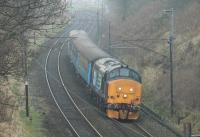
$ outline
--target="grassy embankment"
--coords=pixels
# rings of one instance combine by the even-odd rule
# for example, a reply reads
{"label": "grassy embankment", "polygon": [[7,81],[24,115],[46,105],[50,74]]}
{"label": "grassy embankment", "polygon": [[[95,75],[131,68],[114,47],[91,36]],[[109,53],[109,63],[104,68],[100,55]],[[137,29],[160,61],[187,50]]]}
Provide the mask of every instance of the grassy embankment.
{"label": "grassy embankment", "polygon": [[[121,43],[121,46],[133,46],[133,49],[120,49],[122,50],[114,49],[112,50],[114,54],[132,67],[139,71],[143,79],[143,102],[153,110],[163,117],[168,119],[177,127],[181,130],[183,129],[182,123],[191,121],[194,134],[200,132],[200,113],[199,88],[200,73],[199,69],[200,49],[200,34],[199,36],[200,24],[199,15],[200,3],[194,0],[192,1],[181,0],[171,1],[149,1],[145,0],[141,1],[127,0],[125,4],[120,1],[109,1],[108,3],[110,7],[110,13],[108,13],[108,19],[111,20],[111,26],[112,40],[125,39],[143,39],[129,43]],[[173,7],[175,8],[175,32],[174,55],[174,105],[175,113],[173,117],[170,116],[170,81],[169,77],[170,72],[169,65],[169,47],[167,41],[162,41],[158,39],[167,39],[169,34],[170,26],[170,15],[162,14],[161,13],[163,9],[169,9]],[[144,40],[146,39],[155,39],[155,41]]]}

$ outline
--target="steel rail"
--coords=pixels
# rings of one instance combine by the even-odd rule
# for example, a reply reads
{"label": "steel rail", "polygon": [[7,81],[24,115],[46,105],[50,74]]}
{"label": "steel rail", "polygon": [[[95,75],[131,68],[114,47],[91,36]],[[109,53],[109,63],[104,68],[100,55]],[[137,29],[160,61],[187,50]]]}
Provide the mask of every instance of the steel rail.
{"label": "steel rail", "polygon": [[73,104],[75,107],[83,117],[85,120],[97,134],[98,136],[103,137],[99,132],[91,123],[83,113],[76,103],[72,97],[69,92],[69,88],[68,90],[63,81],[63,78],[60,71],[60,58],[61,52],[63,48],[64,44],[63,44],[60,49],[58,56],[58,62],[57,67],[59,68],[57,68],[60,79],[61,82],[63,87],[65,90],[65,91]]}
{"label": "steel rail", "polygon": [[[56,105],[64,118],[65,119],[72,130],[77,137],[81,137],[80,136],[76,130],[73,126],[72,124],[62,110],[56,99],[54,95],[51,87],[50,84],[48,77],[48,73],[47,68],[48,61],[51,51],[52,53],[53,46],[49,51],[46,57],[45,66],[45,76],[46,80],[49,90],[50,93]],[[57,43],[58,43],[60,39],[57,39],[53,44],[53,45],[57,45]],[[79,19],[78,21],[78,26],[82,26],[82,23],[81,25]],[[64,33],[60,36],[62,37],[66,34]]]}
{"label": "steel rail", "polygon": [[[52,48],[51,48],[48,53],[46,58],[45,65],[45,76],[49,90],[54,101],[59,110],[63,116],[64,118],[67,122],[71,128],[73,132],[74,132],[77,137],[81,137],[80,136],[76,130],[72,125],[71,123],[62,110],[55,97],[52,91],[49,81],[47,73],[47,67],[49,56],[52,50]],[[58,43],[58,40],[57,41]]]}
{"label": "steel rail", "polygon": [[[131,128],[125,125],[124,125],[118,121],[114,119],[111,119],[111,121],[115,122],[113,123],[119,126],[123,127],[129,130],[133,133],[135,133],[140,136],[144,137],[148,137],[140,133],[134,129]],[[145,132],[145,134],[146,134],[146,133]]]}
{"label": "steel rail", "polygon": [[[114,119],[111,120],[113,121],[119,125],[123,126],[125,128],[129,129],[130,131],[132,131],[133,133],[136,133],[138,135],[142,136],[142,137],[153,137],[153,135],[147,131],[145,128],[142,127],[136,123],[135,123],[133,125],[137,126],[141,131],[144,132],[146,135],[144,135],[138,132],[137,130],[133,129],[130,127],[126,125],[124,125],[118,121]],[[146,136],[147,135],[147,136]]]}
{"label": "steel rail", "polygon": [[139,128],[146,134],[148,135],[146,136],[153,137],[153,135],[148,132],[145,128],[140,125],[136,123],[133,125],[135,125]]}

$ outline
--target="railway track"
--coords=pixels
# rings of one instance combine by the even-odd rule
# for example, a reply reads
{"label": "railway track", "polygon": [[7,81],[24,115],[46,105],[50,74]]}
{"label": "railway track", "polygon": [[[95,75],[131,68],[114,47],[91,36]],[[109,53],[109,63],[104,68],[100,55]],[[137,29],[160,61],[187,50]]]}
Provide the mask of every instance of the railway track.
{"label": "railway track", "polygon": [[[165,131],[163,132],[159,135],[158,136],[157,131],[152,130],[152,131],[148,129],[150,127],[146,127],[145,124],[139,122],[137,123],[133,122],[129,123],[124,123],[124,124],[118,121],[112,121],[111,119],[112,123],[111,125],[114,127],[124,135],[122,136],[133,136],[140,137],[138,136],[147,137],[158,137],[162,136],[163,137],[163,134],[167,135],[173,135],[171,136],[169,137],[176,136],[172,134],[171,131]],[[93,108],[104,117],[106,117],[104,113],[102,112],[97,108],[93,105],[91,104],[95,102],[91,102],[87,100],[82,98],[79,94],[83,93],[84,94],[88,93],[86,91],[82,91],[81,93],[77,93],[73,92],[71,93],[72,95],[79,104],[83,109],[87,108],[84,106],[87,106],[89,108]],[[155,127],[152,125],[155,125],[160,124],[155,121],[151,121],[149,124],[153,127]],[[147,115],[143,115],[144,119],[149,119]],[[160,128],[162,127],[158,127],[158,131],[159,130],[163,131],[164,130]],[[80,82],[81,82],[80,79],[75,79],[78,80]],[[70,71],[69,70],[65,70],[68,71],[70,74]],[[66,59],[65,62],[67,62]],[[67,83],[66,81],[65,83]],[[167,132],[171,132],[169,133]],[[84,104],[86,105],[83,105]]]}
{"label": "railway track", "polygon": [[[63,48],[64,45],[64,43],[60,49],[58,56],[58,70],[59,76],[61,80],[61,82],[65,90],[68,95],[68,97],[69,95],[71,99],[73,103],[74,101],[74,104],[77,104],[75,102],[70,94],[71,91],[68,91],[71,89],[67,89],[67,88],[64,83],[63,80],[60,70],[60,66],[59,68],[60,64],[60,58],[61,52]],[[113,124],[113,123],[112,121],[112,125],[116,125],[114,126],[125,136],[133,136],[138,133],[134,131],[134,133],[129,133],[133,131],[134,130],[130,130],[130,132],[128,132],[123,129],[124,128],[123,126],[122,128],[120,124]],[[75,105],[77,109],[84,115],[78,107],[78,105]],[[90,125],[92,126],[91,122]],[[88,103],[87,105],[89,105]],[[105,117],[105,114],[104,115]]]}
{"label": "railway track", "polygon": [[[126,136],[131,137],[154,137],[149,133],[144,129],[145,128],[137,127],[141,129],[139,131],[126,127],[128,126],[123,126],[119,121],[115,120],[111,120],[109,119],[111,122],[113,127],[115,127],[123,136],[128,137]],[[69,96],[71,96],[72,101],[73,99],[74,104],[75,102],[72,97],[71,94],[74,96],[75,95],[71,93],[73,92],[68,88],[66,86],[63,81],[63,80],[60,70],[60,58],[61,52],[63,49],[64,44],[63,44],[60,49],[58,57],[58,70],[59,76],[61,80],[62,84],[66,91]],[[85,104],[90,107],[87,108],[92,108],[92,107],[97,111],[101,113],[102,116],[107,118],[105,114],[106,113],[103,113],[97,108],[93,106],[92,105],[85,101],[80,97],[77,98],[83,102],[80,104]],[[87,28],[86,31],[88,31]],[[76,105],[77,107],[79,106],[77,105]],[[82,107],[85,108],[87,107]],[[80,108],[79,110],[81,111]],[[75,96],[77,96],[76,94]],[[147,135],[149,136],[146,136]]]}
{"label": "railway track", "polygon": [[[76,136],[80,137],[81,136],[98,136],[102,137],[102,136],[93,125],[89,122],[85,116],[76,104],[70,95],[68,91],[64,85],[64,90],[67,95],[65,99],[66,101],[65,103],[61,102],[65,105],[68,104],[71,106],[66,109],[66,107],[61,104],[56,97],[55,93],[54,93],[50,84],[50,82],[47,71],[47,65],[49,57],[49,56],[52,52],[52,49],[50,49],[46,59],[45,72],[47,82],[49,89],[50,92],[52,96],[55,103],[63,116],[67,122],[70,126]],[[59,71],[59,68],[58,69]],[[62,83],[62,80],[61,81]]]}
{"label": "railway track", "polygon": [[[79,137],[82,136],[86,137],[86,136],[90,137],[91,136],[97,136],[102,137],[102,136],[99,132],[90,122],[77,105],[69,93],[68,89],[67,88],[63,83],[62,77],[60,73],[59,62],[60,64],[59,58],[61,49],[58,54],[58,58],[57,63],[58,61],[57,68],[57,69],[60,80],[59,81],[58,76],[52,75],[48,69],[48,64],[50,60],[54,60],[51,57],[52,54],[56,54],[59,46],[62,42],[64,46],[65,41],[61,40],[62,39],[57,39],[52,48],[51,47],[46,57],[45,66],[45,75],[49,91],[57,107],[66,121],[70,127],[74,134],[74,135]],[[59,84],[60,81],[63,87],[61,88],[60,86],[60,92],[63,92],[63,97],[62,99],[58,98],[58,96],[56,90],[52,87],[54,87],[53,82],[55,85],[55,83]],[[90,24],[85,22],[83,23],[79,21],[77,22],[75,19],[76,24],[78,24],[74,26],[79,26],[79,30],[80,29],[84,26],[87,29],[89,29]],[[60,36],[63,37],[68,34],[68,33],[70,30],[69,28],[69,30],[65,32]],[[68,105],[67,107],[64,105]],[[86,24],[88,25],[83,25]],[[63,101],[58,101],[61,100]]]}
{"label": "railway track", "polygon": [[[149,133],[143,128],[141,126],[137,128],[137,130],[129,128],[129,127],[122,125],[119,121],[115,120],[108,119],[111,123],[112,126],[116,128],[116,130],[122,134],[124,135],[122,136],[129,137],[154,137]],[[93,106],[79,96],[72,91],[68,89],[70,91],[67,93],[74,97],[71,98],[76,98],[76,100],[79,100],[79,106],[81,103],[82,107],[81,106],[82,110],[87,110],[87,108],[89,108],[91,108],[95,110],[103,116],[101,117],[105,117],[107,119],[106,115],[104,114],[106,113],[104,113],[94,106]],[[63,87],[67,88],[64,82],[63,83],[63,79],[60,71],[60,67],[59,66],[59,72],[60,78],[62,81],[62,83]],[[60,58],[61,52],[63,47],[62,45],[60,52],[59,50],[59,55],[58,59]],[[138,128],[140,128],[139,132],[138,129]],[[85,105],[84,107],[83,104],[85,104]],[[88,107],[86,108],[85,106],[86,106]],[[104,132],[106,131],[101,131]],[[59,60],[58,62],[60,62]],[[94,121],[93,123],[95,123]],[[60,63],[59,65],[60,66]]]}
{"label": "railway track", "polygon": [[128,123],[120,122],[116,120],[112,120],[114,124],[123,130],[123,133],[124,131],[127,135],[128,136],[144,137],[154,137],[153,135],[144,128],[138,124],[136,123],[131,122],[129,121]]}
{"label": "railway track", "polygon": [[[123,136],[128,137],[154,137],[143,128],[140,126],[136,128],[138,129],[131,128],[127,126],[125,126],[120,122],[116,120],[114,120],[108,119],[112,126],[115,127],[115,131],[113,132],[120,132]],[[87,110],[86,107],[91,108],[95,110],[99,113],[100,113],[101,116],[106,118],[107,120],[106,114],[101,111],[97,108],[88,102],[86,100],[82,99],[82,97],[70,90],[69,95],[70,93],[72,97],[73,95],[73,99],[74,97],[76,101],[79,101],[79,105],[82,106],[83,110]],[[60,55],[63,47],[62,47],[59,53],[59,57],[60,59]],[[62,82],[63,86],[65,86],[65,84],[66,83]],[[62,79],[63,79],[61,75],[60,73],[61,80]],[[85,106],[83,105],[84,103],[85,105]],[[104,132],[106,131],[101,131]]]}
{"label": "railway track", "polygon": [[[155,133],[156,132],[156,134],[161,135],[163,134],[163,137],[169,137],[167,136],[174,137],[179,137],[184,136],[179,132],[181,131],[179,131],[172,126],[174,125],[171,125],[165,120],[161,118],[161,117],[151,110],[146,106],[143,104],[142,103],[141,110],[142,112],[144,117],[146,118],[142,120],[144,121],[140,123],[144,125],[142,126],[148,127],[146,126],[150,127],[149,129],[150,131],[152,127],[153,128],[154,128],[154,130],[152,129],[152,131]],[[147,124],[145,124],[145,121],[151,121],[151,123],[153,123],[151,127]],[[155,129],[158,128],[160,130],[158,131],[157,129],[157,132]]]}
{"label": "railway track", "polygon": [[65,89],[65,91],[73,104],[78,111],[85,120],[92,128],[98,136],[102,137],[102,136],[99,132],[91,123],[83,113],[76,103],[75,102],[71,95],[70,94],[69,90],[65,85],[63,81],[63,79],[60,72],[60,57],[62,49],[64,45],[64,43],[61,47],[61,48],[58,55],[58,65],[57,63],[58,69],[58,73],[62,84],[64,89]]}
{"label": "railway track", "polygon": [[146,130],[148,129],[146,129],[141,125],[137,123],[133,123],[135,124],[131,124],[131,127],[135,128],[133,129],[138,129],[137,132],[138,130],[139,134],[142,134],[142,136],[147,137],[155,137],[148,131]]}

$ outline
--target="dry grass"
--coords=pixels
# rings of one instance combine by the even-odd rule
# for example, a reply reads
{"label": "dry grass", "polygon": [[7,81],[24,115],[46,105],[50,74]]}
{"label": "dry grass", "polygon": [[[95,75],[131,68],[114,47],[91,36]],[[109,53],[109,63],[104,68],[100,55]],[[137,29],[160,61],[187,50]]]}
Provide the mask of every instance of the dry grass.
{"label": "dry grass", "polygon": [[0,116],[1,121],[0,122],[0,137],[26,137],[26,133],[22,127],[19,118],[18,113],[19,115],[19,103],[17,99],[22,93],[21,86],[21,82],[13,79],[9,79],[9,80],[5,82],[5,81],[1,83],[0,87],[1,95],[0,94],[2,104],[0,106],[1,107],[0,112],[1,112]]}
{"label": "dry grass", "polygon": [[[165,15],[161,15],[162,9],[167,9],[172,7],[176,7],[175,20],[175,35],[176,37],[174,47],[174,95],[176,114],[173,120],[183,116],[182,121],[186,120],[192,122],[194,127],[192,132],[199,132],[199,124],[200,120],[199,118],[193,119],[194,115],[200,115],[200,96],[199,92],[200,86],[199,87],[200,75],[200,36],[199,32],[200,28],[200,3],[197,1],[189,1],[185,4],[180,0],[173,1],[173,2],[154,0],[154,1],[143,3],[137,10],[129,5],[129,9],[126,20],[122,20],[121,13],[116,12],[118,9],[113,8],[113,4],[111,5],[112,9],[108,16],[112,18],[111,27],[113,41],[121,39],[153,39],[168,38],[170,28],[169,23],[169,16]],[[137,48],[126,50],[116,51],[115,49],[114,55],[124,60],[130,66],[136,69],[142,75],[144,87],[143,94],[143,100],[157,112],[166,117],[170,116],[169,110],[170,94],[169,69],[169,47],[167,41],[144,41],[133,42],[133,45],[129,44],[129,46],[139,45],[151,49],[159,54],[154,53],[142,48]],[[141,2],[132,1],[132,5],[136,5]],[[166,58],[158,55],[161,54],[167,56]],[[178,126],[182,129],[182,125]],[[130,13],[135,10],[133,14]],[[122,43],[121,46],[126,45]]]}
{"label": "dry grass", "polygon": [[0,125],[0,137],[29,137],[27,132],[22,126],[21,120],[19,118],[19,113],[20,112],[16,111],[12,114],[12,118],[13,117],[11,121],[1,122]]}
{"label": "dry grass", "polygon": [[[21,63],[21,61],[19,65],[20,69],[15,71],[11,73],[13,75],[8,77],[7,79],[0,79],[0,137],[39,137],[43,136],[42,133],[42,121],[43,119],[41,115],[35,111],[31,112],[32,114],[32,119],[35,121],[30,122],[28,118],[24,116],[24,111],[23,111],[25,107],[24,105],[25,101],[24,96],[24,86],[23,81],[21,78],[23,72]],[[63,30],[66,25],[67,25],[70,18],[68,12],[69,11],[65,11],[62,17],[58,18],[56,20],[54,25],[51,25],[43,26],[40,31],[35,32],[35,43],[34,40],[34,32],[29,32],[29,34],[27,34],[30,38],[28,41],[28,66],[30,66],[32,59],[38,55],[41,48],[43,44],[49,38],[45,38],[45,36],[51,37],[55,36],[58,32]],[[14,78],[14,76],[16,72],[20,73],[19,78]],[[17,57],[21,60],[21,56]],[[31,110],[35,109],[31,107]],[[18,68],[16,66],[14,69]]]}

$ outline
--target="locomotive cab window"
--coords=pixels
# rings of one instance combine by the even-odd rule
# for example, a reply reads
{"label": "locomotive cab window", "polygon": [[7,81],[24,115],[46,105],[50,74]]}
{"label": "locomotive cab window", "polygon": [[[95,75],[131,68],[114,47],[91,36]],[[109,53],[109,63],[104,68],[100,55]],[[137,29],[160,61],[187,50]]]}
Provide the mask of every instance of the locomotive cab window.
{"label": "locomotive cab window", "polygon": [[138,74],[132,70],[130,73],[131,78],[139,82],[141,82],[141,78],[140,78],[139,74]]}
{"label": "locomotive cab window", "polygon": [[125,68],[121,68],[120,71],[120,76],[128,77],[129,75],[129,69]]}
{"label": "locomotive cab window", "polygon": [[96,89],[99,90],[101,89],[102,79],[103,78],[101,73],[99,72],[97,73],[96,84]]}
{"label": "locomotive cab window", "polygon": [[126,78],[133,79],[141,83],[141,78],[138,73],[133,70],[132,70],[128,68],[119,68],[114,70],[113,70],[108,74],[107,79],[112,79],[118,77],[122,77]]}
{"label": "locomotive cab window", "polygon": [[113,78],[119,76],[119,71],[120,70],[116,69],[110,72],[110,78]]}

